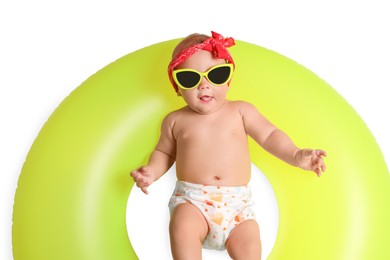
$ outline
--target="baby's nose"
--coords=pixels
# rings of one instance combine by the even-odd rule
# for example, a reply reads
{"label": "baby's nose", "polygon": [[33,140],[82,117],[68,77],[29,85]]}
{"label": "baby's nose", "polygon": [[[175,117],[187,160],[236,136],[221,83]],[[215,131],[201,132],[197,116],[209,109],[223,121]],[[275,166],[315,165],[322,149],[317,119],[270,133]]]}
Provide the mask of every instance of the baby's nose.
{"label": "baby's nose", "polygon": [[210,88],[210,84],[208,80],[204,77],[202,77],[201,81],[198,87],[200,89],[206,89]]}

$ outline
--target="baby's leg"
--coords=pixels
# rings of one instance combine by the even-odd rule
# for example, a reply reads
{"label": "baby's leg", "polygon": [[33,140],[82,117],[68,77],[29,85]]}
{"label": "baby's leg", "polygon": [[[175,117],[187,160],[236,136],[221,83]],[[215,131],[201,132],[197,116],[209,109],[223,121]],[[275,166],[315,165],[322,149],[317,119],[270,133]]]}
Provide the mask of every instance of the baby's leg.
{"label": "baby's leg", "polygon": [[251,219],[243,222],[233,229],[230,234],[227,240],[225,245],[230,257],[233,259],[242,260],[240,259],[249,260],[261,260],[261,245],[260,234],[258,225],[256,221]]}
{"label": "baby's leg", "polygon": [[171,248],[173,259],[178,259],[182,260],[191,259],[202,259],[202,243],[208,233],[208,225],[200,210],[190,203],[184,203],[175,207],[171,215],[170,226],[169,225],[170,234]]}

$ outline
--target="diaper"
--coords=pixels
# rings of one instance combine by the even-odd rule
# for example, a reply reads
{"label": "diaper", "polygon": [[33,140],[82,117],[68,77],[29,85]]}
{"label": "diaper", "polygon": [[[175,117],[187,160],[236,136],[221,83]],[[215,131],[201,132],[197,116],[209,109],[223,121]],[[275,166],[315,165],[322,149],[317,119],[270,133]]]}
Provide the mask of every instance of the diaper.
{"label": "diaper", "polygon": [[211,186],[199,184],[195,184],[181,181],[177,181],[175,189],[169,203],[170,214],[172,214],[174,208],[178,205],[184,203],[191,203],[201,211],[207,222],[209,227],[209,232],[203,243],[204,248],[219,250],[225,250],[225,243],[231,231],[243,221],[251,219],[255,219],[255,215],[252,209],[250,208],[253,204],[250,187],[245,186],[231,187]]}

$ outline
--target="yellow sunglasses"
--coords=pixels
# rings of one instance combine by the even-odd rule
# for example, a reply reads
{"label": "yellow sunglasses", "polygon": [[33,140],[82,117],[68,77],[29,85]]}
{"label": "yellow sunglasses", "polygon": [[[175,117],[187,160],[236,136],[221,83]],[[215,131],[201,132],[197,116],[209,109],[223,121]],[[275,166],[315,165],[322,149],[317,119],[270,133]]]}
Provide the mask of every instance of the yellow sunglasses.
{"label": "yellow sunglasses", "polygon": [[214,66],[205,72],[200,72],[196,70],[187,68],[183,69],[173,70],[172,74],[175,82],[180,88],[186,90],[196,88],[200,84],[202,77],[206,77],[207,80],[214,85],[217,86],[223,85],[230,81],[233,73],[233,64],[226,63],[228,64],[222,64]]}

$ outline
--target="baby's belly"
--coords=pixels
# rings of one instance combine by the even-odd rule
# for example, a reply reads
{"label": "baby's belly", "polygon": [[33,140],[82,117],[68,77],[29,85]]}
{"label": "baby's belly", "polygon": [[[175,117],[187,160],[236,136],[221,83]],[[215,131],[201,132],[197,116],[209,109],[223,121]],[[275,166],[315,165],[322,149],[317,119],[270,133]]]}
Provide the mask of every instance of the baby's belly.
{"label": "baby's belly", "polygon": [[249,154],[245,151],[232,154],[227,152],[215,153],[211,153],[203,155],[186,153],[187,154],[178,155],[176,159],[176,171],[178,180],[194,183],[219,186],[238,186],[247,185],[250,179],[251,172],[251,166]]}

